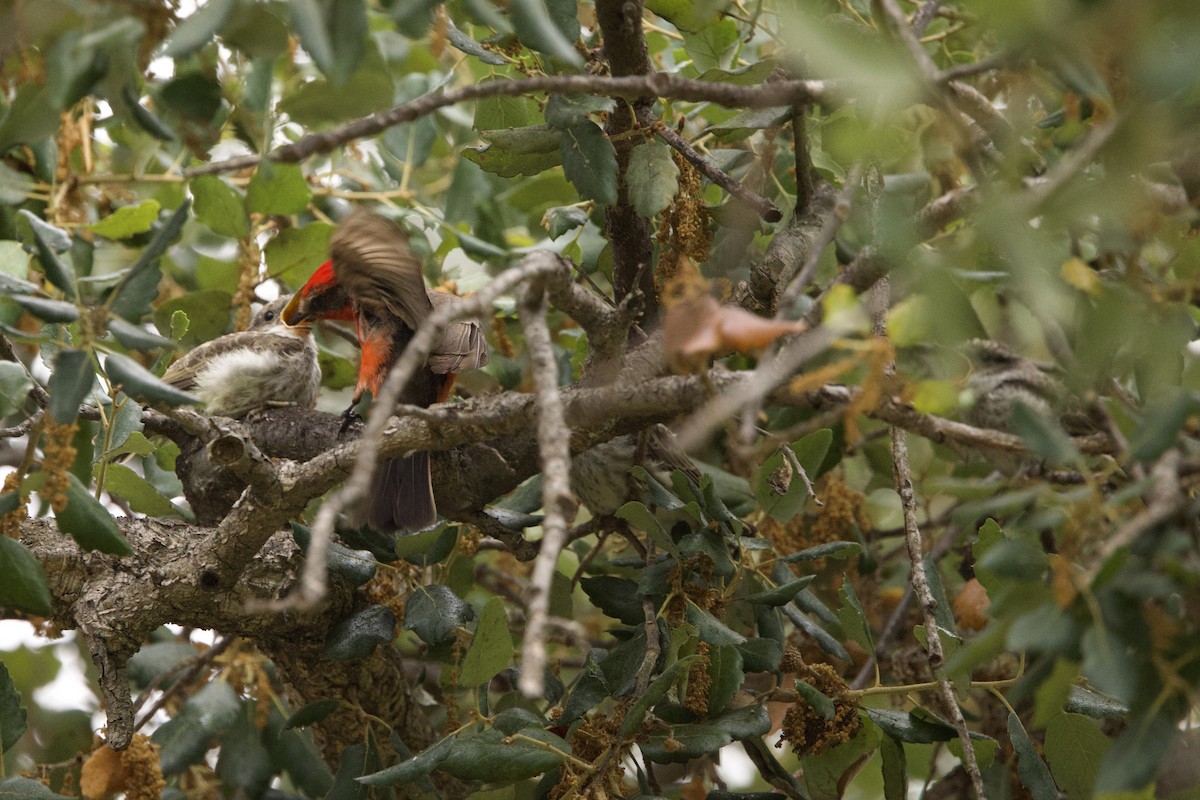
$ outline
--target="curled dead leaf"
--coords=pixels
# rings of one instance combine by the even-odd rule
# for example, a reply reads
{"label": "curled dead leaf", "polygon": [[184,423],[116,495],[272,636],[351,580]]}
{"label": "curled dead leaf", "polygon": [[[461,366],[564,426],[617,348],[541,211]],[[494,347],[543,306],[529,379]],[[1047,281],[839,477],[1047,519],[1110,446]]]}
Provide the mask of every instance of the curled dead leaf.
{"label": "curled dead leaf", "polygon": [[964,585],[955,598],[953,603],[955,615],[960,626],[966,630],[977,631],[985,627],[988,621],[988,609],[991,602],[986,590],[977,578],[970,578]]}
{"label": "curled dead leaf", "polygon": [[729,352],[750,353],[761,349],[781,336],[806,330],[808,325],[801,321],[783,321],[766,319],[734,306],[722,306],[709,294],[677,301],[666,309],[664,321],[664,347],[669,362],[677,372],[695,371],[716,354]]}

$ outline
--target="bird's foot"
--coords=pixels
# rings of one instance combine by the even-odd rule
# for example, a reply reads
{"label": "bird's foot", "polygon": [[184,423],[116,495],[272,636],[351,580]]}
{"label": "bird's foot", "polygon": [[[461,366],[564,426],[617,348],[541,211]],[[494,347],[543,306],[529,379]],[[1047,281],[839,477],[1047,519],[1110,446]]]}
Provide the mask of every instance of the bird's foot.
{"label": "bird's foot", "polygon": [[341,424],[339,432],[339,436],[344,435],[351,426],[362,419],[357,411],[355,406],[351,405],[341,413]]}

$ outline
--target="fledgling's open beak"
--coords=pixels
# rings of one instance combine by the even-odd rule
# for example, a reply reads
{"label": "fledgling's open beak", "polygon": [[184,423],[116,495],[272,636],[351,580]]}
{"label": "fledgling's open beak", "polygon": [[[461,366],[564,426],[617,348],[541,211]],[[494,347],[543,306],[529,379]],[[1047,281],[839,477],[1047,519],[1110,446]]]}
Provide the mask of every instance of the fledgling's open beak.
{"label": "fledgling's open beak", "polygon": [[302,290],[295,293],[281,312],[281,319],[284,324],[292,327],[310,324],[310,313],[309,306]]}

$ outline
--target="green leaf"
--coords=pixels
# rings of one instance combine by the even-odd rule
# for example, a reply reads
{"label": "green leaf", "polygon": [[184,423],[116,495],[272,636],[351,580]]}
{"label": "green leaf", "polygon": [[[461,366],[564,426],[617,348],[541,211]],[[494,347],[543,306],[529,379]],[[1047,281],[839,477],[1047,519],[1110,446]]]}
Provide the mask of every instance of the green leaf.
{"label": "green leaf", "polygon": [[333,775],[318,752],[310,737],[301,735],[298,731],[284,728],[284,721],[278,709],[272,707],[262,736],[275,769],[284,771],[295,787],[307,797],[325,797],[333,782]]}
{"label": "green leaf", "polygon": [[55,367],[50,377],[48,385],[50,396],[48,410],[55,422],[61,425],[69,424],[77,417],[80,406],[91,391],[95,380],[95,373],[87,351],[70,349],[60,351],[55,359]]}
{"label": "green leaf", "polygon": [[806,577],[781,585],[771,589],[749,595],[743,598],[745,601],[774,607],[781,606],[791,602],[799,592],[809,585],[815,579],[815,575]]}
{"label": "green leaf", "polygon": [[[125,499],[133,511],[151,516],[160,517],[172,515],[178,515],[178,511],[168,499],[164,497],[144,478],[123,464],[111,463],[106,467],[104,489],[110,493]],[[98,464],[93,468],[94,474],[98,475],[102,466]]]}
{"label": "green leaf", "polygon": [[704,723],[672,726],[671,732],[677,744],[682,747],[667,749],[666,744],[667,734],[654,734],[647,743],[639,743],[646,757],[658,763],[679,763],[713,753],[735,740],[741,741],[765,735],[770,728],[770,719],[765,706],[751,705],[716,716]]}
{"label": "green leaf", "polygon": [[732,630],[706,610],[689,601],[685,612],[687,621],[698,628],[701,639],[713,645],[737,645],[746,643],[746,637]]}
{"label": "green leaf", "polygon": [[[220,33],[224,41],[261,63],[270,61],[287,51],[289,40],[288,29],[277,13],[271,13],[282,7],[272,4],[242,3],[237,5]],[[246,105],[251,105],[248,97]]]}
{"label": "green leaf", "polygon": [[958,735],[952,727],[917,716],[910,712],[903,712],[886,709],[875,709],[867,708],[867,714],[886,735],[903,742],[925,744],[953,739]]}
{"label": "green leaf", "polygon": [[468,147],[461,152],[464,157],[486,171],[502,177],[534,176],[562,163],[559,132],[544,125],[517,128],[479,131],[479,136],[486,143],[482,146]]}
{"label": "green leaf", "polygon": [[108,320],[107,327],[121,345],[129,349],[142,350],[150,350],[175,346],[173,340],[159,335],[145,329],[138,325],[133,324],[119,317],[113,317]]}
{"label": "green leaf", "polygon": [[199,656],[199,652],[192,644],[176,641],[168,641],[144,645],[127,662],[127,672],[131,681],[140,688],[145,688],[153,681],[176,669],[184,663]]}
{"label": "green leaf", "polygon": [[640,696],[636,698],[625,714],[619,730],[620,736],[629,736],[640,729],[650,708],[665,696],[677,679],[681,670],[688,668],[701,657],[693,655],[678,660],[672,664],[650,683],[646,691]]}
{"label": "green leaf", "polygon": [[471,606],[460,598],[446,585],[434,584],[421,587],[409,597],[406,603],[403,627],[408,630],[413,630],[422,640],[431,645],[435,645],[447,642],[454,638],[456,629],[474,618],[474,612]]}
{"label": "green leaf", "polygon": [[826,720],[832,720],[836,711],[834,701],[815,687],[803,680],[796,679],[795,688],[806,703]]}
{"label": "green leaf", "polygon": [[60,800],[63,796],[53,791],[42,782],[22,777],[0,778],[0,800]]}
{"label": "green leaf", "polygon": [[0,753],[4,753],[13,747],[26,730],[27,726],[27,717],[26,710],[21,704],[21,695],[16,689],[6,667],[0,662]]}
{"label": "green leaf", "polygon": [[334,227],[326,223],[314,222],[302,227],[285,229],[273,238],[264,249],[269,274],[292,290],[298,289],[321,264],[329,258],[329,243]]}
{"label": "green leaf", "polygon": [[230,796],[261,797],[273,780],[273,771],[270,756],[262,741],[262,736],[254,721],[254,700],[243,701],[241,710],[234,722],[223,734],[215,772],[224,786],[232,789]]}
{"label": "green leaf", "polygon": [[24,202],[34,187],[34,181],[32,177],[24,173],[12,169],[0,163],[0,204],[8,206],[16,206]]}
{"label": "green leaf", "polygon": [[112,311],[132,322],[140,321],[150,309],[150,303],[157,295],[159,278],[158,261],[181,232],[184,224],[189,217],[190,202],[184,201],[158,229],[151,241],[127,274],[113,291],[109,306]]}
{"label": "green leaf", "polygon": [[736,646],[743,660],[745,672],[773,672],[777,670],[782,659],[783,651],[779,642],[773,639],[765,638],[750,638],[744,643]]}
{"label": "green leaf", "polygon": [[543,114],[546,123],[553,128],[560,130],[567,130],[585,121],[593,114],[612,111],[615,102],[610,98],[590,94],[568,93],[554,93],[548,98]]}
{"label": "green leaf", "polygon": [[[759,505],[776,521],[786,523],[801,511],[809,496],[808,488],[801,476],[793,474],[786,486],[776,486],[772,479],[780,469],[795,469],[789,464],[785,466],[785,454],[776,451],[763,461],[757,472],[755,484],[755,497]],[[830,428],[822,428],[788,445],[797,460],[811,479],[815,479],[832,442],[833,434]]]}
{"label": "green leaf", "polygon": [[593,604],[608,616],[615,618],[626,624],[635,625],[645,622],[641,598],[638,592],[637,583],[627,579],[604,575],[604,576],[585,577],[580,580],[579,584]]}
{"label": "green leaf", "polygon": [[560,151],[565,175],[576,188],[584,199],[594,200],[601,205],[609,205],[617,200],[617,162],[614,148],[599,126],[590,120],[586,120],[559,134]]}
{"label": "green leaf", "polygon": [[209,0],[180,22],[167,40],[164,55],[169,58],[178,59],[189,55],[212,41],[229,16],[235,5],[235,0]]}
{"label": "green leaf", "polygon": [[183,709],[154,732],[151,740],[160,747],[160,762],[163,773],[169,775],[181,773],[189,766],[200,762],[208,752],[211,741],[236,722],[241,711],[241,705],[236,693],[228,683],[222,680],[215,680],[210,682],[188,700]]}
{"label": "green leaf", "polygon": [[1057,422],[1037,412],[1024,403],[1017,402],[1011,412],[1010,423],[1013,433],[1019,435],[1030,450],[1053,464],[1072,463],[1079,459],[1081,455],[1067,434]]}
{"label": "green leaf", "polygon": [[40,217],[25,209],[21,209],[19,213],[28,223],[37,257],[48,280],[56,287],[68,295],[74,295],[76,276],[70,264],[59,259],[56,253],[68,250],[71,244],[71,238],[68,233],[43,221]]}
{"label": "green leaf", "polygon": [[839,591],[839,598],[843,603],[836,613],[845,634],[851,639],[861,646],[869,653],[874,651],[873,637],[865,613],[848,577],[844,575],[842,585]]}
{"label": "green leaf", "polygon": [[327,26],[328,21],[320,0],[290,0],[291,20],[296,30],[301,44],[317,66],[327,76],[333,71],[334,55],[333,45]]}
{"label": "green leaf", "polygon": [[309,703],[291,715],[287,720],[285,727],[291,729],[305,727],[320,722],[340,707],[341,701],[335,698],[328,698]]}
{"label": "green leaf", "polygon": [[[360,586],[370,581],[377,572],[378,562],[370,550],[350,548],[338,542],[330,542],[327,550],[326,561],[328,569],[345,580],[353,586]],[[296,522],[290,523],[294,537],[306,555],[311,537],[307,527]]]}
{"label": "green leaf", "polygon": [[364,800],[372,796],[356,782],[359,777],[379,771],[381,765],[376,743],[373,736],[368,735],[366,743],[358,743],[348,746],[343,750],[340,762],[331,788],[324,796],[325,800]]}
{"label": "green leaf", "polygon": [[366,39],[368,32],[368,26],[364,0],[328,0],[326,19],[332,51],[332,61],[328,70],[322,69],[334,87],[344,86],[363,60],[366,50]]}
{"label": "green leaf", "polygon": [[1100,719],[1113,718],[1119,718],[1129,713],[1130,709],[1125,705],[1100,693],[1085,687],[1073,686],[1068,697],[1065,707],[1066,711]]}
{"label": "green leaf", "polygon": [[410,783],[433,771],[444,761],[453,748],[456,739],[453,735],[442,739],[409,759],[386,769],[358,778],[358,782],[369,785],[393,785]]}
{"label": "green leaf", "polygon": [[59,323],[70,323],[78,319],[80,315],[77,307],[74,303],[58,300],[48,299],[32,296],[12,295],[11,299],[34,316],[46,322]]}
{"label": "green leaf", "polygon": [[1028,789],[1035,800],[1058,800],[1059,793],[1049,770],[1041,758],[1017,715],[1011,712],[1008,717],[1008,730],[1013,747],[1018,759],[1018,772],[1022,785]]}
{"label": "green leaf", "polygon": [[707,670],[712,683],[708,698],[708,715],[718,714],[726,710],[735,697],[745,681],[747,668],[740,648],[745,647],[750,641],[734,646],[726,645],[711,648]]}
{"label": "green leaf", "polygon": [[716,22],[721,12],[729,4],[729,0],[648,0],[646,7],[658,15],[669,21],[682,31],[694,32],[702,30]]}
{"label": "green leaf", "polygon": [[244,238],[250,234],[250,222],[241,193],[218,177],[210,175],[202,175],[193,179],[189,185],[194,201],[196,218],[217,234],[234,238]]}
{"label": "green leaf", "polygon": [[394,94],[394,86],[389,68],[376,47],[368,43],[360,65],[343,85],[334,85],[330,79],[319,78],[303,84],[281,100],[277,109],[287,114],[299,125],[314,128],[339,124],[352,117],[365,116],[391,107]]}
{"label": "green leaf", "polygon": [[15,609],[43,616],[50,616],[52,612],[52,601],[42,567],[26,547],[17,540],[0,536],[0,607]]}
{"label": "green leaf", "polygon": [[457,538],[458,526],[436,527],[430,530],[396,536],[393,545],[394,555],[416,565],[424,567],[439,563],[447,558],[453,550]]}
{"label": "green leaf", "polygon": [[476,103],[473,127],[476,131],[485,132],[496,130],[522,128],[535,125],[542,117],[539,107],[532,99],[522,96],[513,97],[505,96],[494,96],[479,99]]}
{"label": "green leaf", "polygon": [[149,231],[158,217],[160,206],[157,201],[150,199],[137,204],[123,206],[103,219],[88,226],[92,232],[110,239],[122,239]]}
{"label": "green leaf", "polygon": [[105,371],[110,381],[131,397],[140,399],[152,403],[159,403],[170,406],[177,406],[198,403],[200,399],[178,389],[162,380],[133,360],[120,354],[110,354],[105,361]]}
{"label": "green leaf", "polygon": [[569,231],[584,226],[588,220],[588,215],[583,209],[575,206],[559,206],[548,209],[544,214],[541,221],[542,225],[547,231],[551,239],[556,239],[563,234]]}
{"label": "green leaf", "polygon": [[652,217],[668,207],[678,191],[678,169],[669,146],[657,141],[649,141],[634,147],[631,152],[627,176],[629,194],[634,207],[641,216]]}
{"label": "green leaf", "polygon": [[19,143],[36,147],[41,141],[52,137],[56,133],[59,123],[59,110],[51,104],[48,88],[35,82],[26,82],[17,89],[17,93],[7,111],[0,120],[0,155],[4,155]]}
{"label": "green leaf", "polygon": [[392,642],[395,634],[396,618],[390,609],[382,605],[372,605],[358,611],[337,623],[329,633],[322,654],[322,658],[333,660],[349,660],[362,659],[370,656],[378,645]]}
{"label": "green leaf", "polygon": [[483,685],[511,663],[514,651],[513,641],[503,603],[499,598],[493,597],[485,605],[480,615],[471,646],[461,664],[459,675],[459,685],[471,687]]}
{"label": "green leaf", "polygon": [[884,785],[884,800],[906,800],[908,780],[907,776],[906,759],[903,744],[898,740],[890,736],[883,736],[880,742],[880,751],[882,759],[882,770]]}
{"label": "green leaf", "polygon": [[307,207],[312,195],[311,190],[299,165],[278,163],[265,158],[259,165],[247,188],[246,207],[250,212],[266,214],[297,214],[303,212]]}
{"label": "green leaf", "polygon": [[96,499],[73,473],[68,473],[67,504],[62,512],[56,514],[58,529],[72,536],[84,551],[97,550],[101,552],[122,556],[132,554],[133,550],[122,534],[119,527],[108,510]]}
{"label": "green leaf", "polygon": [[[571,753],[570,744],[547,730],[527,729],[519,734],[520,738],[511,739],[500,731],[492,729],[476,735],[458,737],[440,765],[441,769],[463,780],[483,780],[493,784],[523,780],[542,774],[561,765],[563,758],[559,753]],[[543,745],[527,742],[526,738],[535,740]]]}
{"label": "green leaf", "polygon": [[1090,718],[1078,714],[1060,713],[1052,718],[1046,726],[1044,748],[1045,758],[1055,782],[1069,797],[1091,797],[1096,778],[1113,743]]}
{"label": "green leaf", "polygon": [[[217,290],[192,291],[163,303],[154,310],[154,321],[160,332],[191,346],[214,339],[225,333],[229,327],[232,298],[228,293]],[[175,314],[181,310],[184,314],[183,320],[187,323],[184,329],[186,336],[178,337],[175,328]]]}
{"label": "green leaf", "polygon": [[831,558],[843,560],[850,558],[862,552],[862,547],[858,542],[841,541],[829,542],[802,550],[792,554],[782,556],[779,560],[789,563],[804,561],[810,561],[823,558]]}
{"label": "green leaf", "polygon": [[463,33],[451,20],[447,17],[447,37],[452,46],[469,55],[474,56],[487,64],[495,66],[502,66],[507,64],[505,59],[492,52],[485,49],[480,43]]}
{"label": "green leaf", "polygon": [[730,67],[735,56],[740,37],[738,26],[734,20],[726,18],[709,25],[695,32],[684,32],[683,37],[684,48],[698,70],[723,69]]}
{"label": "green leaf", "polygon": [[[562,14],[552,15],[546,0],[510,0],[508,7],[514,29],[523,44],[530,48],[552,56],[574,67],[582,67],[584,62],[581,56],[574,48],[574,43],[579,35],[579,25],[575,20],[573,32]],[[575,4],[571,3],[572,10]]]}
{"label": "green leaf", "polygon": [[654,514],[642,503],[631,500],[616,510],[615,517],[628,521],[634,530],[644,532],[660,547],[673,556],[680,557],[680,552],[678,547]]}

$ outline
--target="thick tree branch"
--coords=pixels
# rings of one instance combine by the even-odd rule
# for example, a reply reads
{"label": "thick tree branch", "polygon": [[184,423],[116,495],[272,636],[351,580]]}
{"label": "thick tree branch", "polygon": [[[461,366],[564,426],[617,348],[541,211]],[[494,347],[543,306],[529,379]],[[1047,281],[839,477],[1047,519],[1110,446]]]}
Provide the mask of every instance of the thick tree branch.
{"label": "thick tree branch", "polygon": [[[629,135],[644,117],[649,120],[653,97],[644,95],[615,105],[605,122],[605,132],[614,146],[617,166],[617,199],[605,208],[605,230],[613,255],[612,281],[615,296],[618,301],[631,296],[640,296],[643,305],[642,328],[650,329],[658,325],[658,300],[655,289],[650,221],[637,212],[629,197],[627,175],[631,152],[640,140]],[[604,54],[612,75],[618,79],[630,77],[648,77],[653,71],[642,27],[643,0],[599,0],[596,4],[596,12],[604,46]]]}

